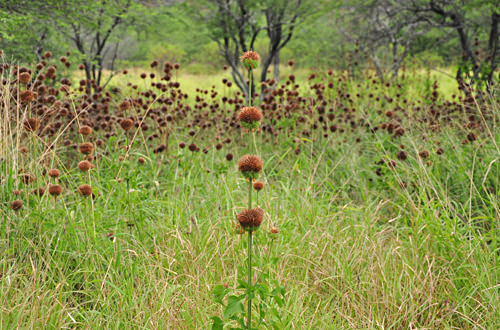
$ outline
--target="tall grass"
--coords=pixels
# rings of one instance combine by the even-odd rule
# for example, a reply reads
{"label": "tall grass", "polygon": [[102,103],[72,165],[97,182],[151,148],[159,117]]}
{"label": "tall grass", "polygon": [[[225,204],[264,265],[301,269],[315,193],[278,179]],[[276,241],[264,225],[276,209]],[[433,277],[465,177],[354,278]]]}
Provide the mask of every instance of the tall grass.
{"label": "tall grass", "polygon": [[[349,87],[361,94],[356,100],[357,116],[365,122],[357,128],[323,135],[321,129],[308,137],[299,135],[300,123],[274,136],[256,135],[260,155],[266,160],[264,170],[267,184],[258,201],[271,217],[254,236],[260,258],[255,261],[256,276],[267,271],[286,286],[285,305],[280,311],[283,329],[500,329],[498,198],[500,189],[498,103],[495,98],[462,110],[478,118],[477,140],[467,142],[466,115],[458,114],[434,131],[409,104],[425,106],[427,99],[410,98],[402,120],[406,133],[395,140],[386,130],[371,131],[385,120],[385,109],[366,95],[378,92],[367,79],[359,89],[354,81]],[[25,132],[22,122],[31,115],[27,107],[11,100],[13,81],[3,74],[7,82],[0,87],[1,176],[0,195],[0,329],[208,329],[211,315],[221,313],[211,299],[211,288],[220,283],[236,284],[240,265],[245,264],[245,239],[234,231],[234,217],[247,193],[247,185],[239,179],[235,161],[228,162],[223,156],[229,152],[238,155],[247,152],[242,140],[205,153],[174,147],[170,156],[153,152],[145,133],[136,127],[132,136],[118,133],[96,148],[92,184],[96,194],[90,212],[87,201],[77,194],[77,186],[89,179],[77,170],[78,151],[64,146],[62,141],[73,133],[68,122],[51,138]],[[62,197],[55,200],[50,195],[36,196],[30,190],[49,184],[43,170],[56,166],[63,172],[58,182],[66,188]],[[171,146],[187,141],[190,128],[179,122],[172,126]],[[20,182],[20,170],[34,174],[35,181],[26,185]],[[10,201],[20,197],[25,204],[19,211],[10,210]],[[402,162],[396,158],[402,144],[409,157]],[[279,235],[269,234],[270,226],[279,227]],[[310,91],[306,106],[314,103],[315,95]],[[418,152],[428,150],[430,157],[422,159]],[[332,106],[338,97],[332,88]],[[387,93],[400,93],[391,85]],[[212,136],[207,133],[205,144],[211,143]],[[19,196],[13,196],[13,190],[23,190]],[[439,147],[445,151],[441,156],[436,153]],[[102,135],[93,132],[93,141]],[[387,166],[394,159],[396,166]]]}

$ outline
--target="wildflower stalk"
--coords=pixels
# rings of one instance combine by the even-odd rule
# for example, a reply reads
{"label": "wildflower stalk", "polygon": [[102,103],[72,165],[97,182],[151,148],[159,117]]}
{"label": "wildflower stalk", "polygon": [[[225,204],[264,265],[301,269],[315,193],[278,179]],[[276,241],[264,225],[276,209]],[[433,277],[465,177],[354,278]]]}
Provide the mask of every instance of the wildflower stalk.
{"label": "wildflower stalk", "polygon": [[[248,230],[248,284],[247,295],[248,299],[247,314],[247,330],[251,330],[252,314],[252,254],[252,250],[253,230]],[[252,90],[253,80],[252,69],[248,69],[249,84],[248,103],[248,107],[252,107],[252,99],[253,95]],[[247,180],[249,184],[248,199],[248,210],[252,209],[252,190],[253,188],[252,183],[252,179]],[[252,129],[253,142],[254,146],[254,151],[256,151],[255,135]]]}
{"label": "wildflower stalk", "polygon": [[252,69],[249,69],[248,72],[249,80],[249,84],[248,101],[248,107],[250,107],[252,106],[253,90],[252,92],[253,80]]}
{"label": "wildflower stalk", "polygon": [[[248,230],[248,314],[247,329],[249,330],[251,329],[252,309],[252,271],[252,242],[253,236],[252,234],[253,230]],[[253,188],[252,183],[252,179],[248,180],[249,184],[248,203],[248,210],[252,209],[252,190]]]}
{"label": "wildflower stalk", "polygon": [[[247,314],[246,329],[251,330],[252,326],[252,295],[253,297],[252,267],[253,231],[259,227],[264,217],[264,211],[259,208],[253,209],[252,206],[253,181],[262,169],[263,163],[260,157],[256,155],[246,155],[239,159],[238,165],[239,170],[247,180],[248,184],[248,209],[242,211],[237,215],[237,219],[241,227],[248,232],[247,259],[248,272],[247,287]],[[257,150],[255,139],[255,129],[259,126],[262,116],[260,109],[252,107],[252,99],[253,93],[252,89],[253,81],[252,70],[258,66],[259,55],[254,52],[247,52],[241,58],[244,65],[248,72],[248,81],[249,81],[247,107],[243,107],[238,115],[241,125],[246,128],[252,130],[253,147]],[[251,145],[249,149],[253,149]]]}
{"label": "wildflower stalk", "polygon": [[252,230],[249,230],[248,233],[248,299],[247,326],[247,330],[251,330],[252,312],[252,292],[251,288],[252,282]]}

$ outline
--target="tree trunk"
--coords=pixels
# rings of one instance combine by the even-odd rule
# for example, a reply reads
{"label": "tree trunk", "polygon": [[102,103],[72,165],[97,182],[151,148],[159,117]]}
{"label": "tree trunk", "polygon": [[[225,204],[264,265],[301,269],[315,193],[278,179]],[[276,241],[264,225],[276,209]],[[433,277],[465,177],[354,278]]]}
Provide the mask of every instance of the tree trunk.
{"label": "tree trunk", "polygon": [[274,64],[274,80],[276,81],[276,85],[279,81],[280,67],[279,68],[280,60],[280,50],[278,49],[274,57],[273,66]]}

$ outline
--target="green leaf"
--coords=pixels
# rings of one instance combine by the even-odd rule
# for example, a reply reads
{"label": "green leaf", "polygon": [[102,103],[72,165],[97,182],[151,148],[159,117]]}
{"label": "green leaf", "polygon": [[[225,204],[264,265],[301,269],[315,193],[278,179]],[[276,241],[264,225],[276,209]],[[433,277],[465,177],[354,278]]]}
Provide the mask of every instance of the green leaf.
{"label": "green leaf", "polygon": [[245,296],[239,296],[241,297],[235,296],[229,296],[228,299],[228,303],[225,309],[224,314],[224,318],[225,320],[230,319],[235,315],[239,313],[243,313],[244,311],[244,307],[241,301],[241,299]]}
{"label": "green leaf", "polygon": [[215,301],[218,303],[223,304],[223,299],[227,293],[229,291],[222,285],[218,285],[213,288],[212,293],[214,296]]}
{"label": "green leaf", "polygon": [[212,328],[212,330],[223,330],[224,323],[222,319],[216,316],[215,316],[210,319],[213,321]]}

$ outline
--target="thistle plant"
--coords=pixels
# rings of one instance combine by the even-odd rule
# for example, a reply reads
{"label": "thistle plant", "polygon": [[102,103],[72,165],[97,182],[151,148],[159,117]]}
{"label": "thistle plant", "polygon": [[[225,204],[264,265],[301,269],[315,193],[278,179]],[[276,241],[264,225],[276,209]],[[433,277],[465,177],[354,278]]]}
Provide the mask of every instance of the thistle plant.
{"label": "thistle plant", "polygon": [[[258,155],[248,154],[241,157],[238,162],[238,170],[245,179],[248,191],[247,208],[239,212],[236,217],[240,231],[246,233],[248,237],[247,252],[247,281],[239,280],[239,289],[247,289],[244,295],[228,295],[227,305],[222,301],[229,293],[229,289],[224,286],[216,286],[213,291],[216,301],[224,306],[224,320],[218,317],[212,317],[213,323],[212,330],[222,330],[226,321],[230,320],[238,322],[239,327],[234,329],[246,330],[259,329],[266,324],[264,319],[267,305],[265,299],[273,296],[280,306],[282,303],[283,287],[271,291],[266,285],[253,285],[252,257],[254,246],[253,240],[255,231],[259,228],[265,216],[265,211],[253,203],[253,194],[263,189],[264,183],[260,181],[255,181],[262,171],[264,163]],[[255,139],[255,134],[258,130],[263,117],[262,112],[259,108],[252,106],[253,93],[252,88],[252,70],[258,66],[259,56],[256,52],[251,51],[243,54],[240,59],[248,72],[249,79],[248,94],[248,103],[246,107],[242,107],[238,115],[238,119],[241,126],[246,129],[247,135],[251,129],[253,144],[250,148],[252,153],[257,153],[257,145]],[[252,299],[258,295],[262,299],[258,305],[260,319],[252,323]],[[245,310],[242,301],[246,298],[247,305],[245,323]],[[272,322],[274,330],[279,322]],[[279,314],[273,312],[273,316]]]}

